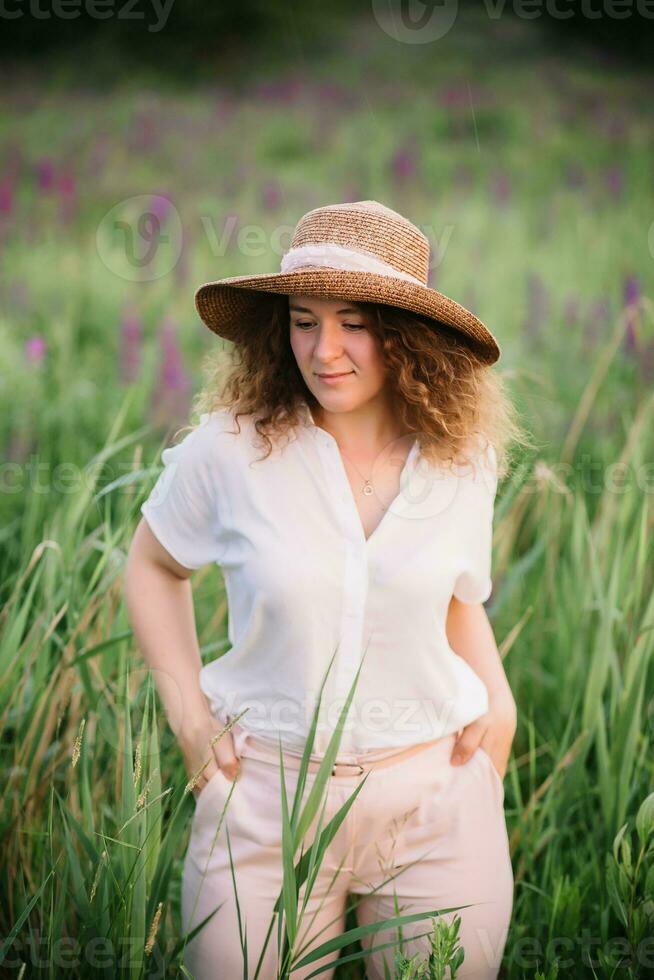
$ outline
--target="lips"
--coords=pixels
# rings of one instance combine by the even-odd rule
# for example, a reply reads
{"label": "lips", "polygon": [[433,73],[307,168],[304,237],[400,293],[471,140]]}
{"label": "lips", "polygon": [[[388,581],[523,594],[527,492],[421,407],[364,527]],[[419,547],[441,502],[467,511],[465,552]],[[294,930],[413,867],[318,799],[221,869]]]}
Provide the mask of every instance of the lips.
{"label": "lips", "polygon": [[352,373],[354,373],[350,371],[346,372],[342,372],[331,374],[319,374],[316,376],[323,378],[333,378],[345,376]]}

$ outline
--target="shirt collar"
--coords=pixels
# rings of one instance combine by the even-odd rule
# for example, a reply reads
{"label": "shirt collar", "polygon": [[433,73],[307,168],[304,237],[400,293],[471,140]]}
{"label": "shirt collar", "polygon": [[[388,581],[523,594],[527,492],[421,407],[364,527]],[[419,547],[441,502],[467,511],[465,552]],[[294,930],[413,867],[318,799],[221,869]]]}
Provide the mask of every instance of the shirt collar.
{"label": "shirt collar", "polygon": [[[314,435],[321,433],[331,439],[334,439],[317,425],[307,401],[302,401],[299,406],[299,414],[302,421],[312,433]],[[418,450],[418,440],[416,436],[413,441],[407,459],[407,470],[415,463]]]}

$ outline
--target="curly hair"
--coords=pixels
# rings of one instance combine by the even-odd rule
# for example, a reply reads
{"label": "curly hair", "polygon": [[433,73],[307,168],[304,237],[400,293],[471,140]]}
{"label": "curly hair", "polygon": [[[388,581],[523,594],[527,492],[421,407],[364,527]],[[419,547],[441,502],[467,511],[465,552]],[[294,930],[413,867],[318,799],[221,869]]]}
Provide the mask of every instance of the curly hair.
{"label": "curly hair", "polygon": [[[403,430],[415,433],[422,456],[436,465],[469,463],[478,450],[476,439],[481,438],[495,447],[499,477],[506,472],[509,443],[530,444],[498,371],[479,361],[458,330],[423,319],[417,314],[384,304],[361,302],[354,304],[362,311],[372,332],[378,339],[397,411],[396,417]],[[320,405],[306,385],[291,348],[289,303],[287,295],[270,295],[270,319],[266,324],[241,321],[236,339],[229,350],[223,345],[209,352],[202,365],[207,382],[194,399],[193,412],[204,413],[227,407],[231,408],[239,431],[238,415],[253,415],[256,430],[266,447],[265,459],[273,449],[273,440],[283,436],[299,423],[302,401],[313,410]]]}

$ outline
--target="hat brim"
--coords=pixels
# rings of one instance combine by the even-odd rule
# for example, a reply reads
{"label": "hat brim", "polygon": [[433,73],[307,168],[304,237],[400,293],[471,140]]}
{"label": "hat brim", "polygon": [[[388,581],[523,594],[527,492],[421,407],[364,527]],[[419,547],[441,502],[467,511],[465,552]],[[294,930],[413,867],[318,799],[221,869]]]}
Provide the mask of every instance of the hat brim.
{"label": "hat brim", "polygon": [[500,357],[500,348],[492,334],[476,316],[460,304],[434,289],[398,278],[358,271],[312,268],[289,273],[274,273],[234,277],[203,284],[195,292],[195,305],[200,318],[216,334],[230,341],[238,342],[243,337],[243,320],[249,323],[258,316],[264,316],[272,294],[288,295],[300,293],[326,299],[339,298],[384,304],[413,312],[435,322],[434,328],[444,325],[458,332],[479,360],[487,364],[495,363]]}

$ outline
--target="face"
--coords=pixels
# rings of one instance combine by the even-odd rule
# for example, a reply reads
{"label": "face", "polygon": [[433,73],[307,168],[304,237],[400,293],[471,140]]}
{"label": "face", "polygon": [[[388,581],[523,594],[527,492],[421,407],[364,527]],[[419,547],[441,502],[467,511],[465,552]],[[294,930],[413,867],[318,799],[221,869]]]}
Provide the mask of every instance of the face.
{"label": "face", "polygon": [[[290,343],[298,365],[307,386],[326,411],[350,411],[360,407],[380,393],[385,383],[386,370],[377,338],[369,328],[368,320],[358,305],[350,300],[330,300],[297,294],[289,296]],[[330,379],[327,375],[340,375]]]}

